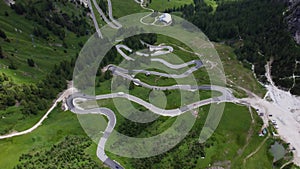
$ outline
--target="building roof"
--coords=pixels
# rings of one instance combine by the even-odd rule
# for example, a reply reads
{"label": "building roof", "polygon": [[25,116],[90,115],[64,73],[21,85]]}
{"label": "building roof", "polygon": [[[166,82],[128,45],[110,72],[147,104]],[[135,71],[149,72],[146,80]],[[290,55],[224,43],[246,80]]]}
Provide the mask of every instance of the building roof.
{"label": "building roof", "polygon": [[172,17],[171,16],[169,13],[166,13],[162,14],[160,17],[159,15],[159,20],[164,22],[169,23],[172,21]]}

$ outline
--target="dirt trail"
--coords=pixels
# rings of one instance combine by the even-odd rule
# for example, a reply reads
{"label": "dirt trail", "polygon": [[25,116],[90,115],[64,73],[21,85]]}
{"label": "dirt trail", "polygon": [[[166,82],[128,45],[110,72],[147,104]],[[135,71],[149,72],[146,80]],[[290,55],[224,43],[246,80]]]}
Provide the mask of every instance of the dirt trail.
{"label": "dirt trail", "polygon": [[253,127],[255,123],[255,120],[253,116],[252,108],[249,106],[249,111],[251,118],[251,123],[250,128],[247,135],[246,139],[246,143],[243,147],[243,148],[238,151],[238,156],[236,158],[240,157],[243,153],[247,146],[249,145],[251,137],[253,136],[253,130],[254,132]]}
{"label": "dirt trail", "polygon": [[256,150],[249,154],[243,161],[243,165],[245,168],[246,161],[251,157],[257,153],[269,138],[270,136],[269,132],[268,135],[259,146]]}

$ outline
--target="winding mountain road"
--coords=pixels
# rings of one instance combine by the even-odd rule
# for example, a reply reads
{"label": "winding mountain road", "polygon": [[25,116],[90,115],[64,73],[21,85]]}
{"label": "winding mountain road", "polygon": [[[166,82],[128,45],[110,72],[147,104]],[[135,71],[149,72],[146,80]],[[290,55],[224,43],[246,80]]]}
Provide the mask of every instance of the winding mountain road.
{"label": "winding mountain road", "polygon": [[[113,65],[108,65],[105,71],[109,70],[115,75],[128,79],[145,88],[156,90],[173,90],[177,89],[190,91],[205,90],[217,91],[221,93],[221,96],[198,101],[175,109],[168,110],[162,109],[135,96],[125,93],[112,93],[103,95],[89,96],[78,92],[74,92],[75,88],[70,88],[63,92],[46,113],[34,126],[24,131],[8,134],[0,137],[0,139],[5,139],[30,133],[39,127],[57,105],[60,102],[66,98],[66,104],[69,110],[77,114],[100,114],[106,116],[108,119],[108,124],[102,136],[99,141],[97,148],[97,157],[112,169],[124,169],[121,165],[108,157],[105,153],[105,145],[116,124],[116,117],[114,112],[107,108],[103,107],[85,110],[81,108],[76,104],[76,100],[97,100],[119,98],[124,98],[141,105],[158,115],[171,117],[178,116],[189,111],[208,104],[224,102],[232,102],[241,104],[245,104],[252,107],[258,107],[265,112],[273,112],[274,116],[280,121],[279,126],[279,133],[287,138],[297,149],[299,152],[300,146],[298,139],[299,135],[294,135],[296,132],[286,132],[284,129],[294,128],[300,124],[292,115],[282,117],[281,106],[274,107],[274,104],[261,99],[253,98],[236,99],[229,88],[211,85],[196,86],[186,85],[160,86],[154,86],[143,82],[129,75],[129,71],[123,68]],[[151,58],[150,60],[154,62],[159,62],[172,69],[180,69],[195,64],[195,65],[182,74],[167,74],[154,71],[138,70],[132,70],[136,73],[149,73],[154,75],[172,78],[183,78],[188,76],[203,66],[203,63],[199,60],[195,60],[185,63],[176,65],[159,58]],[[99,6],[96,0],[88,0],[88,6],[91,12],[91,16],[97,33],[100,38],[103,38],[93,8],[93,4],[98,12],[106,23],[111,27],[115,29],[121,28],[122,26],[118,21],[114,19],[112,12],[112,5],[111,0],[107,0],[108,6],[108,19],[101,8]],[[163,55],[174,52],[172,46],[156,46],[147,44],[142,42],[145,45],[154,53],[148,54],[149,53],[136,52],[137,55],[146,57]],[[151,11],[152,13],[141,18],[140,22],[145,25],[166,26],[170,24],[160,25],[156,25],[157,17],[155,19],[153,23],[146,23],[142,20],[154,13],[153,9],[145,8],[143,0],[135,0],[143,8]],[[125,49],[129,52],[133,51],[126,46],[120,44],[116,46],[117,50],[127,61],[134,61],[134,59],[126,55],[121,49]],[[244,162],[259,150],[261,146],[259,146],[254,152],[247,156]],[[275,95],[275,92],[271,93],[272,99],[277,102]],[[300,164],[300,153],[297,157],[298,164]],[[296,128],[300,134],[300,127]],[[182,51],[187,49],[179,47]],[[290,110],[285,110],[285,112],[290,112]],[[290,123],[284,123],[284,121],[288,122]]]}
{"label": "winding mountain road", "polygon": [[[91,96],[79,93],[76,93],[68,97],[66,102],[69,110],[76,114],[98,114],[105,115],[108,119],[109,122],[105,131],[98,144],[97,151],[97,155],[99,159],[112,168],[116,169],[119,168],[124,168],[120,164],[110,159],[105,153],[105,145],[108,138],[112,132],[115,126],[116,122],[116,117],[113,111],[107,108],[100,107],[100,108],[89,109],[85,110],[77,106],[76,101],[77,99],[81,100],[97,100],[119,98],[125,98],[131,101],[139,104],[143,106],[152,112],[159,115],[164,116],[173,117],[178,116],[189,111],[200,107],[206,105],[214,103],[227,102],[235,102],[236,100],[234,96],[232,95],[231,91],[226,88],[217,86],[198,86],[197,88],[200,90],[213,90],[221,92],[222,94],[221,96],[198,101],[194,103],[189,104],[176,109],[167,110],[159,108],[135,96],[125,93],[115,93],[93,96]],[[189,90],[192,86],[185,85],[185,87],[180,88]],[[155,88],[159,88],[157,85]],[[166,91],[168,88],[165,88]]]}
{"label": "winding mountain road", "polygon": [[[66,98],[66,104],[69,110],[76,114],[98,114],[106,116],[108,119],[108,124],[99,141],[97,148],[97,157],[112,169],[123,169],[123,167],[115,161],[108,157],[105,152],[105,145],[116,124],[116,117],[114,112],[108,108],[102,107],[86,110],[81,108],[76,104],[76,100],[97,100],[117,98],[124,98],[141,105],[158,115],[172,117],[178,116],[189,111],[211,103],[230,102],[234,102],[236,99],[230,90],[224,87],[208,85],[198,86],[184,85],[162,86],[153,86],[134,78],[128,74],[128,70],[110,64],[105,71],[109,70],[115,75],[131,80],[143,87],[156,90],[174,90],[176,89],[192,91],[203,90],[209,90],[221,92],[221,96],[198,101],[175,109],[168,110],[162,109],[135,96],[125,93],[112,93],[103,95],[89,96],[78,92],[70,93],[75,88],[70,88],[65,92],[55,101],[53,105],[41,119],[34,126],[27,130],[10,134],[4,136],[0,136],[0,139],[3,139],[27,134],[35,130],[47,118],[49,114],[57,105],[57,103]],[[159,62],[172,69],[180,69],[195,64],[195,65],[182,74],[170,74],[153,71],[137,70],[133,70],[133,72],[140,73],[150,73],[154,75],[172,78],[183,78],[188,76],[203,66],[203,63],[199,60],[195,60],[185,63],[176,65],[159,58],[151,58],[151,61],[155,62]],[[97,33],[100,38],[104,38],[98,25],[93,8],[93,4],[98,12],[106,23],[111,27],[115,29],[119,29],[123,26],[113,18],[112,11],[112,5],[110,0],[108,0],[108,12],[109,20],[106,16],[95,0],[88,0],[88,6],[91,12],[91,14]],[[156,46],[147,44],[141,41],[146,46],[154,53],[150,54],[140,53],[136,52],[137,55],[144,56],[157,56],[172,53],[174,49],[170,46]],[[131,49],[124,45],[116,45],[117,50],[127,61],[134,61],[134,59],[126,55],[121,49],[122,48],[132,53]],[[143,1],[139,2],[144,9]]]}
{"label": "winding mountain road", "polygon": [[[79,107],[75,102],[78,100],[82,101],[85,100],[98,100],[118,98],[124,98],[131,101],[143,106],[152,112],[158,115],[172,117],[178,116],[189,111],[200,107],[206,105],[214,103],[229,102],[236,102],[237,100],[233,95],[231,90],[225,87],[210,85],[195,86],[189,85],[158,86],[150,85],[135,78],[129,75],[129,70],[111,64],[104,67],[102,71],[111,71],[113,75],[120,76],[133,82],[137,85],[150,89],[157,90],[173,90],[177,89],[189,91],[207,90],[220,92],[221,96],[216,97],[198,101],[193,103],[188,104],[175,109],[168,110],[162,109],[137,97],[123,92],[106,94],[94,96],[91,96],[79,93],[76,93],[67,98],[67,105],[72,112],[78,114],[100,114],[104,115],[109,119],[109,123],[102,136],[98,144],[97,153],[98,158],[106,164],[112,168],[122,168],[118,163],[110,159],[105,153],[104,147],[109,136],[113,130],[116,123],[116,118],[114,113],[112,110],[105,108],[101,108],[89,109],[85,110]],[[193,60],[186,63],[176,65],[159,58],[151,58],[150,60],[153,62],[159,62],[170,68],[175,69],[180,69],[194,64],[195,66],[190,68],[185,72],[179,75],[175,74],[170,74],[153,71],[139,70],[131,70],[132,72],[137,73],[149,73],[154,75],[161,76],[169,78],[182,78],[187,77],[197,70],[202,68],[203,64],[201,60]],[[151,50],[149,51],[155,51],[158,55],[147,55],[150,56],[155,56],[162,55],[173,52],[173,48],[170,46],[156,46],[147,44],[142,41],[141,42]],[[133,52],[134,51],[125,45],[119,44],[115,46],[118,52],[125,60],[130,61],[134,61],[134,59],[125,54],[122,50],[123,48],[129,52]],[[146,54],[142,54],[139,56],[146,56]]]}
{"label": "winding mountain road", "polygon": [[[217,97],[207,99],[188,104],[175,109],[168,110],[162,109],[137,97],[123,92],[106,94],[94,96],[91,96],[79,93],[76,93],[68,97],[66,102],[68,107],[73,113],[80,114],[100,114],[104,115],[108,118],[109,122],[107,127],[104,132],[98,144],[97,153],[98,158],[106,164],[112,168],[123,168],[118,163],[112,160],[106,155],[104,150],[105,146],[107,140],[114,128],[116,123],[116,117],[113,111],[107,108],[99,108],[89,109],[85,110],[81,108],[76,104],[76,100],[84,101],[91,100],[98,100],[118,98],[124,98],[131,101],[143,106],[152,112],[158,115],[172,117],[178,116],[182,114],[205,105],[214,103],[229,102],[236,102],[237,100],[233,95],[231,90],[225,87],[210,85],[195,86],[189,85],[158,86],[150,85],[135,78],[128,74],[129,70],[113,65],[109,65],[102,70],[106,71],[110,71],[116,76],[120,76],[131,81],[132,81],[136,84],[149,89],[158,90],[173,90],[177,89],[190,91],[205,90],[217,91],[223,94]],[[195,64],[195,66],[189,69],[184,73],[180,75],[172,75],[158,72],[154,71],[136,70],[132,70],[133,72],[142,73],[148,72],[155,75],[167,77],[172,78],[183,78],[188,76],[203,66],[203,63],[199,60],[194,60],[183,64],[175,65],[168,62],[162,59],[151,59],[151,61],[155,61],[160,62],[170,68],[177,69],[183,68],[193,64]],[[132,61],[133,59],[126,55],[121,49],[122,48],[132,53],[131,49],[124,45],[117,45],[117,51],[127,60]],[[158,51],[163,49],[166,47],[161,47],[157,49]]]}
{"label": "winding mountain road", "polygon": [[103,38],[103,36],[99,27],[98,22],[95,15],[93,8],[93,4],[100,15],[105,22],[111,27],[115,29],[118,29],[122,27],[122,26],[119,22],[114,19],[112,12],[112,5],[111,0],[107,0],[108,6],[108,13],[109,19],[108,19],[103,11],[99,6],[96,0],[92,0],[93,2],[92,4],[91,0],[88,0],[87,4],[91,13],[91,16],[99,38]]}

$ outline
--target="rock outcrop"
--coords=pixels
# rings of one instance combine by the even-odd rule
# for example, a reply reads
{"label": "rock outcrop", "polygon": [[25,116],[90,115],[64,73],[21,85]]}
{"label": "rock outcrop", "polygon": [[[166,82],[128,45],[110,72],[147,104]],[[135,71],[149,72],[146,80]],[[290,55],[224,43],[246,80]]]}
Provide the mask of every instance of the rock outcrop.
{"label": "rock outcrop", "polygon": [[299,43],[300,45],[300,0],[289,0],[289,9],[287,13],[287,22],[290,30],[294,38],[298,45]]}

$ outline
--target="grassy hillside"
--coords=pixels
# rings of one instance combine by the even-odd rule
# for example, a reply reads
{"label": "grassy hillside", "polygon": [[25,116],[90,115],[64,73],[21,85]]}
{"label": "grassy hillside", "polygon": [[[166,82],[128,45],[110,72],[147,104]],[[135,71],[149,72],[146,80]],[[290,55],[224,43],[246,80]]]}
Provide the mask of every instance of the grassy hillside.
{"label": "grassy hillside", "polygon": [[148,10],[145,10],[140,7],[140,5],[133,0],[132,1],[130,0],[112,0],[113,8],[113,15],[117,17],[118,18],[131,14],[142,12],[148,12]]}
{"label": "grassy hillside", "polygon": [[288,25],[286,21],[288,8],[288,1],[272,1],[268,0],[256,1],[249,0],[237,1],[218,1],[218,6],[216,12],[202,0],[195,0],[195,6],[188,6],[178,9],[183,14],[182,16],[193,23],[198,27],[203,30],[212,41],[219,42],[224,42],[230,45],[234,48],[239,60],[246,64],[250,62],[255,65],[255,72],[260,81],[266,82],[265,73],[265,67],[267,60],[274,60],[272,67],[272,78],[276,85],[285,90],[289,91],[293,94],[298,95],[300,90],[299,89],[299,78],[292,78],[294,73],[296,76],[299,72],[299,68],[294,60],[299,60],[300,52],[300,48],[291,36],[291,34],[288,30]]}
{"label": "grassy hillside", "polygon": [[[52,101],[56,96],[65,86],[67,72],[72,72],[69,70],[64,72],[62,69],[69,69],[69,61],[74,60],[88,37],[88,33],[93,33],[93,28],[89,26],[90,20],[86,15],[85,9],[70,2],[65,3],[59,2],[54,3],[55,9],[46,12],[63,20],[62,16],[66,17],[70,15],[70,21],[69,25],[59,25],[59,19],[56,19],[57,24],[43,12],[43,10],[49,6],[46,1],[35,0],[28,4],[28,1],[16,1],[21,6],[27,5],[22,14],[15,7],[11,8],[4,3],[4,1],[0,1],[1,10],[0,15],[0,31],[5,33],[6,38],[0,38],[0,46],[2,50],[2,54],[4,58],[0,59],[0,72],[5,74],[10,80],[1,81],[1,90],[0,94],[2,98],[0,102],[1,107],[0,114],[1,117],[0,122],[1,127],[0,132],[3,134],[8,132],[25,130],[35,124],[46,111]],[[78,22],[86,23],[87,29],[87,34],[80,34],[79,29],[71,29],[71,26]],[[45,15],[42,21],[35,14]],[[28,114],[24,109],[31,109]],[[55,77],[53,75],[57,73],[61,75]],[[54,32],[57,28],[61,32]],[[51,27],[44,26],[46,24],[51,25]],[[63,33],[63,38],[58,34]],[[36,106],[37,105],[42,105],[42,107]]]}
{"label": "grassy hillside", "polygon": [[[3,39],[0,39],[0,45],[2,48],[4,59],[0,59],[0,66],[1,72],[4,72],[13,78],[15,82],[20,83],[37,82],[45,77],[49,71],[53,70],[54,65],[59,63],[63,60],[70,60],[71,58],[76,56],[80,49],[79,42],[83,43],[87,40],[87,36],[77,37],[74,33],[64,29],[66,36],[64,40],[61,39],[45,28],[41,29],[50,36],[46,39],[34,36],[33,33],[35,27],[43,27],[33,20],[26,19],[24,15],[19,15],[2,1],[0,1],[1,10],[0,15],[0,29],[5,32],[6,35],[9,42]],[[35,63],[35,67],[30,67],[27,63],[27,59],[33,59]],[[16,66],[16,70],[8,69],[6,67],[13,63]],[[72,7],[70,2],[71,7],[73,11],[78,9]]]}
{"label": "grassy hillside", "polygon": [[[11,169],[19,163],[19,157],[23,154],[32,154],[37,152],[41,152],[43,150],[48,150],[52,146],[60,142],[67,136],[74,136],[87,137],[80,124],[76,118],[78,117],[70,112],[63,112],[57,107],[50,115],[44,123],[38,129],[31,133],[26,135],[12,138],[8,139],[0,140],[0,152],[1,150],[0,159],[0,168],[5,169]],[[88,149],[85,151],[89,152],[90,156],[96,159],[95,151],[91,152],[90,153]],[[97,164],[100,166],[103,164],[97,160]],[[95,149],[95,146],[91,145],[91,148]]]}
{"label": "grassy hillside", "polygon": [[237,91],[237,96],[242,96],[244,97],[246,95],[243,95],[244,92],[235,87],[239,86],[242,87],[256,94],[261,97],[265,96],[266,90],[260,83],[259,83],[255,77],[253,72],[251,70],[250,64],[247,68],[242,62],[238,61],[237,57],[234,52],[234,49],[229,46],[223,44],[215,43],[214,44],[216,49],[222,62],[227,79],[227,84],[232,86],[235,91]]}
{"label": "grassy hillside", "polygon": [[[177,146],[173,149],[159,156],[143,159],[133,159],[123,158],[110,154],[111,157],[119,162],[127,168],[175,168],[182,166],[181,165],[200,168],[206,168],[210,163],[214,166],[219,166],[235,168],[240,168],[245,157],[257,149],[265,137],[258,137],[257,133],[259,132],[261,125],[261,121],[257,115],[253,114],[255,121],[254,126],[251,122],[251,117],[248,108],[232,104],[227,104],[221,121],[216,131],[210,139],[203,144],[198,144],[199,135],[208,111],[209,106],[202,107],[199,113],[199,115],[193,128],[189,135]],[[1,158],[0,159],[0,167],[4,169],[8,169],[19,164],[18,159],[23,154],[33,154],[37,152],[41,152],[48,149],[55,144],[62,142],[65,137],[70,135],[86,137],[75,115],[69,112],[62,112],[57,108],[43,124],[43,125],[33,132],[26,135],[0,141]],[[118,119],[117,131],[126,133],[126,130],[144,137],[157,134],[165,130],[173,122],[172,118],[168,119],[160,119],[150,125],[144,126],[139,125],[132,128],[130,123],[117,113]],[[268,153],[271,140],[265,143],[258,153],[246,161],[245,165],[257,168],[262,165],[269,166],[272,164],[272,157],[269,157]],[[93,143],[89,148],[84,151],[100,166],[102,165],[95,155],[96,147]],[[117,112],[112,103],[105,101],[98,102],[103,106],[108,107]],[[93,117],[96,115],[87,115],[95,120],[95,124],[100,122],[102,118]],[[105,126],[99,125],[94,129],[103,131]],[[247,138],[251,129],[252,135],[249,140]],[[205,153],[205,157],[203,160],[199,154]],[[256,163],[258,162],[252,158],[261,160],[261,163]],[[153,128],[158,128],[155,133]]]}
{"label": "grassy hillside", "polygon": [[[230,104],[226,104],[225,112],[219,125],[212,137],[203,144],[198,143],[199,135],[207,115],[210,106],[205,106],[200,108],[199,116],[196,121],[196,122],[186,138],[178,145],[174,148],[163,154],[154,157],[139,159],[132,159],[120,157],[110,154],[112,158],[116,159],[123,165],[128,168],[206,168],[209,166],[218,166],[234,168],[240,168],[244,158],[249,154],[257,149],[260,142],[266,138],[264,137],[258,137],[257,133],[259,132],[262,122],[256,114],[253,115],[256,121],[253,125],[251,122],[251,117],[247,107]],[[123,118],[118,120],[117,130],[122,133],[126,134],[134,134],[135,137],[146,137],[158,134],[166,130],[174,122],[173,118],[164,119],[160,118],[153,123],[146,125],[136,125]],[[272,166],[272,157],[269,159],[268,151],[271,143],[268,143],[259,151],[263,154],[258,154],[253,157],[258,158],[265,163],[265,166]],[[248,160],[245,165],[259,168],[262,164],[252,160]],[[103,102],[99,101],[99,104],[112,108],[116,113],[117,111],[110,102]],[[118,118],[122,117],[117,113]],[[201,158],[201,156],[205,156],[205,158]],[[130,130],[130,133],[126,132]],[[247,133],[251,130],[251,133]]]}
{"label": "grassy hillside", "polygon": [[[109,156],[127,168],[171,168],[206,168],[210,166],[221,166],[235,169],[244,168],[271,168],[273,159],[269,152],[270,145],[274,142],[275,138],[260,137],[256,134],[260,131],[262,124],[261,120],[253,110],[252,116],[247,107],[228,103],[218,128],[211,138],[201,145],[198,141],[199,136],[209,110],[210,105],[199,108],[199,114],[193,127],[189,134],[179,145],[167,152],[158,156],[142,159],[130,159],[117,156],[108,152]],[[0,29],[5,32],[8,38],[0,38],[0,44],[5,58],[0,60],[0,71],[8,75],[17,85],[26,84],[37,84],[44,79],[53,70],[62,70],[53,68],[64,60],[70,60],[75,57],[88,37],[93,32],[93,28],[87,28],[87,35],[79,36],[74,32],[70,31],[67,26],[63,27],[56,23],[57,29],[65,31],[65,37],[63,38],[31,18],[26,17],[26,13],[19,15],[0,0]],[[103,164],[96,156],[97,145],[91,142],[91,139],[87,137],[80,124],[92,126],[87,129],[98,136],[92,140],[97,140],[102,135],[98,132],[105,130],[105,119],[97,115],[88,115],[79,122],[76,115],[69,112],[64,112],[57,107],[39,128],[31,133],[21,136],[8,139],[0,140],[0,169],[11,169],[19,164],[28,168],[33,166],[29,163],[38,163],[42,161],[51,166],[67,162],[66,158],[73,159],[74,155],[81,155],[76,162],[71,161],[72,165],[65,165],[71,168],[77,164],[90,166],[95,164],[94,168],[102,168]],[[242,63],[238,61],[233,48],[223,44],[215,43],[216,50],[218,51],[224,67],[227,79],[232,81],[227,84],[232,85],[237,96],[244,96],[246,95],[235,86],[240,86],[252,91],[263,97],[265,91],[257,82],[249,68],[245,68]],[[154,122],[143,124],[133,122],[123,117],[117,110],[112,100],[102,100],[97,103],[101,106],[110,108],[116,113],[117,119],[116,130],[129,136],[146,137],[162,133],[174,122],[175,118],[160,117]],[[24,108],[17,104],[0,111],[0,122],[1,130],[7,129],[20,131],[31,127],[42,116],[45,111],[39,111],[36,115],[24,116],[20,111]],[[70,16],[74,16],[86,20],[87,25],[92,26],[91,19],[85,16],[85,10],[69,2],[53,1],[56,10],[52,10],[50,14],[62,16],[60,11]],[[132,0],[112,0],[114,15],[118,17],[137,12],[143,12],[139,5]],[[169,8],[178,7],[185,4],[192,4],[193,0],[186,1],[182,0],[152,0],[148,7],[161,11]],[[167,108],[174,108],[180,106],[180,91],[169,91],[166,100],[154,100],[153,104],[160,106],[166,101]],[[95,91],[100,94],[110,93],[111,80],[107,79],[98,83]],[[147,101],[150,90],[139,87],[135,87],[130,93]],[[206,71],[195,72],[199,78],[199,84],[209,82],[206,78]],[[176,53],[184,60],[189,60],[195,57],[185,52],[180,51]],[[157,43],[175,43],[179,45],[176,41],[160,36]],[[142,80],[148,83],[156,83],[155,77],[147,77],[141,74]],[[34,0],[32,4],[37,7],[43,9],[46,1]],[[174,84],[173,79],[159,79],[159,85]],[[40,34],[48,34],[47,39],[40,36],[31,36],[37,28],[41,30]],[[211,92],[200,92],[201,100],[210,97]],[[215,9],[217,4],[212,0],[204,1]],[[146,109],[136,104],[132,105],[143,112]],[[35,63],[33,67],[29,66],[28,59],[32,59]],[[257,150],[259,150],[245,161],[246,157]],[[99,23],[104,24],[100,17],[96,14]],[[82,153],[73,153],[74,148]],[[41,168],[41,164],[36,164],[35,168]],[[72,145],[67,146],[69,137]],[[35,103],[42,101],[38,99],[34,99]],[[82,144],[88,145],[82,149]],[[35,157],[26,159],[31,155]],[[66,157],[60,159],[57,156]],[[14,65],[15,69],[9,68]],[[68,156],[64,156],[65,151]],[[5,85],[10,84],[8,81]],[[77,143],[80,148],[76,147]],[[66,145],[58,149],[62,145]]]}

